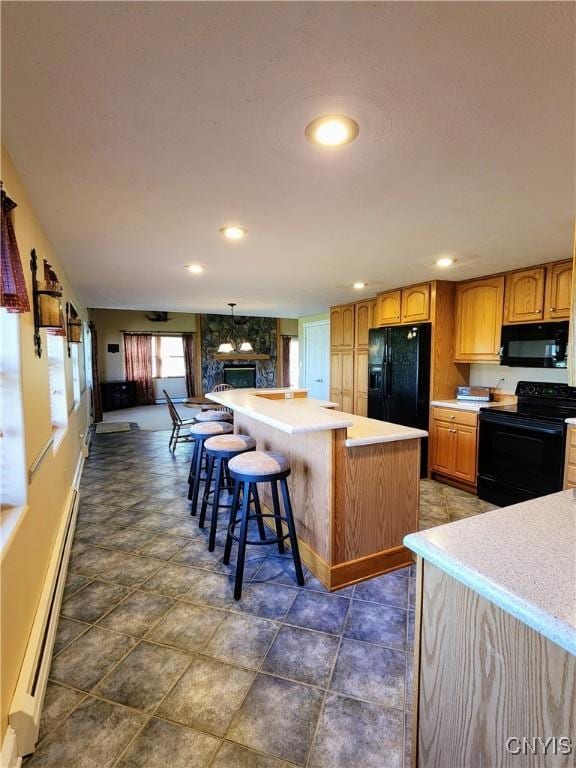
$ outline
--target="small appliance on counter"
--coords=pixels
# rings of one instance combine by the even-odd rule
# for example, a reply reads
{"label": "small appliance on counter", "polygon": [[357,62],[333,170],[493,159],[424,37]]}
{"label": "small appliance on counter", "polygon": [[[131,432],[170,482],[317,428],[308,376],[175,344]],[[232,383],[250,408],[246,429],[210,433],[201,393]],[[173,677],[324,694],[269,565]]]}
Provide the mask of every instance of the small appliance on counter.
{"label": "small appliance on counter", "polygon": [[576,417],[576,388],[560,383],[518,381],[516,389],[517,403],[481,408],[479,413],[478,496],[483,500],[502,506],[510,505],[556,492],[562,489],[563,481],[566,429],[565,418]]}
{"label": "small appliance on counter", "polygon": [[489,387],[479,386],[457,386],[456,396],[457,400],[477,402],[489,402],[491,399],[491,391]]}

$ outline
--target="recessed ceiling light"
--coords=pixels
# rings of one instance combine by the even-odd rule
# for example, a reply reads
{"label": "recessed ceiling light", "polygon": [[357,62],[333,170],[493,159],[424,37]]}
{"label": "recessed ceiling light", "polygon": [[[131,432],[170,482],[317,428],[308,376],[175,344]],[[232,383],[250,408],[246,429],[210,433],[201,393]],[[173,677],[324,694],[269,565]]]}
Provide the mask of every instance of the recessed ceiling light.
{"label": "recessed ceiling light", "polygon": [[442,268],[446,268],[452,265],[455,261],[456,260],[451,257],[447,256],[440,258],[436,260],[436,264],[437,266]]}
{"label": "recessed ceiling light", "polygon": [[191,264],[193,265],[189,265],[185,268],[193,274],[198,274],[203,273],[204,269],[201,265]]}
{"label": "recessed ceiling light", "polygon": [[247,229],[237,226],[228,226],[220,229],[220,231],[227,239],[234,240],[240,240],[244,238],[247,234]]}
{"label": "recessed ceiling light", "polygon": [[307,138],[311,143],[329,147],[338,147],[352,142],[357,136],[359,132],[359,126],[352,118],[342,115],[330,115],[316,118],[308,124],[305,130],[305,134]]}
{"label": "recessed ceiling light", "polygon": [[366,283],[362,282],[356,282],[353,284],[353,288],[357,290],[360,290],[366,287]]}

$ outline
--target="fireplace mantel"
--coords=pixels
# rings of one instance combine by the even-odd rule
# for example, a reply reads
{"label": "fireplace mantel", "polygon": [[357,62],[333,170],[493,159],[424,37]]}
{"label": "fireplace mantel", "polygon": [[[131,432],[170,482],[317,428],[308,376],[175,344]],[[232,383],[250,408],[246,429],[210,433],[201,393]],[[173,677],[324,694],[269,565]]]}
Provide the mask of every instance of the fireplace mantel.
{"label": "fireplace mantel", "polygon": [[271,360],[270,355],[265,354],[247,353],[242,354],[240,353],[215,353],[213,357],[216,360],[241,360],[245,361],[260,360]]}

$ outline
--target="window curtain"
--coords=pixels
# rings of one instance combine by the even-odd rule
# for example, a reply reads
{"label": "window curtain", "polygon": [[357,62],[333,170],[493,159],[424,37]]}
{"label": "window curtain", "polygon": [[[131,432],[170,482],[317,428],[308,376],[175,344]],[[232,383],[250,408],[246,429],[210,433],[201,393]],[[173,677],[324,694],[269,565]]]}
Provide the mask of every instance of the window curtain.
{"label": "window curtain", "polygon": [[282,335],[281,340],[281,359],[282,363],[281,380],[282,378],[281,387],[290,387],[290,352],[291,336],[287,335]]}
{"label": "window curtain", "polygon": [[92,405],[93,419],[95,423],[101,422],[103,419],[101,399],[101,394],[99,378],[98,359],[98,344],[97,331],[94,322],[89,323],[91,346],[92,387]]}
{"label": "window curtain", "polygon": [[9,313],[22,313],[30,311],[30,305],[17,243],[12,221],[11,212],[18,205],[9,198],[2,188],[1,193],[1,250],[0,273],[0,306],[6,308]]}
{"label": "window curtain", "polygon": [[185,333],[182,337],[183,344],[186,380],[187,396],[190,397],[195,397],[195,354],[194,333]]}
{"label": "window curtain", "polygon": [[149,405],[154,404],[155,400],[152,373],[152,334],[124,334],[124,345],[126,380],[136,382],[136,401],[138,405]]}

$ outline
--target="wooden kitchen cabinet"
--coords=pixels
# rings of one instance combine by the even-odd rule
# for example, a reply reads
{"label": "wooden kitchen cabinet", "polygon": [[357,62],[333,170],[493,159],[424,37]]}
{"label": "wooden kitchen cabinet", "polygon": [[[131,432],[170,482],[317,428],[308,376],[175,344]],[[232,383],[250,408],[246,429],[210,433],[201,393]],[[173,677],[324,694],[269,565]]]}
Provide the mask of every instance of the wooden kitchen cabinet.
{"label": "wooden kitchen cabinet", "polygon": [[342,387],[342,353],[338,351],[331,351],[330,356],[330,388],[336,391],[341,391]]}
{"label": "wooden kitchen cabinet", "polygon": [[564,489],[576,488],[576,426],[569,425],[567,430],[566,445],[564,480]]}
{"label": "wooden kitchen cabinet", "polygon": [[342,309],[341,305],[336,307],[332,307],[330,311],[330,346],[337,349],[341,348],[343,335],[342,316]]}
{"label": "wooden kitchen cabinet", "polygon": [[368,350],[356,350],[354,354],[354,413],[361,416],[367,416],[368,394]]}
{"label": "wooden kitchen cabinet", "polygon": [[477,426],[478,418],[475,412],[460,411],[453,409],[434,407],[432,412],[431,437],[431,458],[430,467],[432,472],[439,474],[446,478],[451,478],[472,487],[476,487],[477,475],[477,439],[478,431]]}
{"label": "wooden kitchen cabinet", "polygon": [[454,361],[459,362],[494,362],[499,360],[500,337],[503,315],[504,293],[504,276],[494,277],[460,283],[456,287],[456,337]]}
{"label": "wooden kitchen cabinet", "polygon": [[448,476],[451,472],[453,462],[452,457],[453,452],[452,448],[453,444],[452,435],[453,426],[451,422],[438,420],[433,421],[431,433],[431,469]]}
{"label": "wooden kitchen cabinet", "polygon": [[330,399],[338,403],[339,409],[348,412],[353,412],[354,404],[354,350],[346,350],[342,351],[332,350],[330,357]]}
{"label": "wooden kitchen cabinet", "polygon": [[368,300],[356,303],[355,314],[355,336],[354,347],[358,350],[367,350],[369,341],[369,331],[373,322],[373,310],[374,300]]}
{"label": "wooden kitchen cabinet", "polygon": [[531,269],[520,270],[506,274],[504,309],[504,322],[508,324],[515,323],[523,323],[533,321],[542,320],[544,315],[544,292],[546,271],[543,266]]}
{"label": "wooden kitchen cabinet", "polygon": [[355,304],[351,304],[332,307],[330,311],[330,345],[332,349],[353,349],[354,345],[355,329]]}
{"label": "wooden kitchen cabinet", "polygon": [[395,290],[377,295],[377,322],[378,326],[385,326],[401,323],[401,290]]}
{"label": "wooden kitchen cabinet", "polygon": [[569,319],[571,306],[572,294],[572,272],[573,268],[571,260],[549,265],[546,269],[546,292],[544,304],[544,320],[558,320]]}
{"label": "wooden kitchen cabinet", "polygon": [[353,349],[354,345],[355,331],[355,304],[347,305],[342,307],[342,348]]}
{"label": "wooden kitchen cabinet", "polygon": [[403,289],[401,295],[401,323],[422,322],[430,320],[430,283],[418,285]]}

